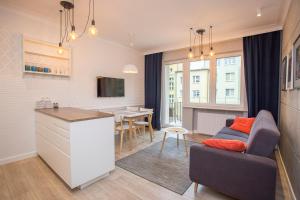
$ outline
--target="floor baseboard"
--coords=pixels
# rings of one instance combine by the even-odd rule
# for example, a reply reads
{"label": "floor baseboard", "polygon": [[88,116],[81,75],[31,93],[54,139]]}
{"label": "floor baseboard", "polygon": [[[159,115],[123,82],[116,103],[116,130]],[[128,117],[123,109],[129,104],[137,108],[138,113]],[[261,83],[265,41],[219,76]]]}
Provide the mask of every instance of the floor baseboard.
{"label": "floor baseboard", "polygon": [[289,189],[290,189],[293,200],[297,200],[297,199],[293,190],[293,187],[292,186],[287,172],[286,169],[285,165],[283,161],[279,147],[278,146],[278,151],[277,149],[279,160],[281,163],[283,167],[285,177],[286,177],[289,187]]}
{"label": "floor baseboard", "polygon": [[30,152],[21,154],[20,154],[13,156],[1,159],[0,160],[0,165],[2,165],[17,161],[32,157],[36,156],[37,154],[37,152],[35,151]]}

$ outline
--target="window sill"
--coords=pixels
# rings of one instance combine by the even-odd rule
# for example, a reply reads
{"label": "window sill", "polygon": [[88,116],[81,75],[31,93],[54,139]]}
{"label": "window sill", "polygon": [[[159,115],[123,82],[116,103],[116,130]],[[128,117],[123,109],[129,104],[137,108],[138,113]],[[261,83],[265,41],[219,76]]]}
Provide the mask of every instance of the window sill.
{"label": "window sill", "polygon": [[201,106],[197,105],[183,105],[183,108],[192,108],[196,109],[211,110],[228,111],[244,112],[248,112],[248,110],[247,109],[243,107],[228,106],[224,107],[226,106],[209,105],[205,105]]}

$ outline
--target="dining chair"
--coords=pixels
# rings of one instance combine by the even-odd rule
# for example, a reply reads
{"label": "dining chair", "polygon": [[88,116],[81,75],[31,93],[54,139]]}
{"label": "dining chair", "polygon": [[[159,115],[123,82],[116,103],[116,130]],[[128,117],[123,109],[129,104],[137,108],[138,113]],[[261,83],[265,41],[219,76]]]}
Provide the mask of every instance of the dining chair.
{"label": "dining chair", "polygon": [[127,112],[128,111],[132,111],[135,112],[139,111],[139,107],[137,106],[130,106],[126,107]]}
{"label": "dining chair", "polygon": [[[153,139],[153,132],[151,124],[152,120],[152,117],[153,109],[144,108],[140,108],[140,111],[143,112],[149,112],[149,113],[146,118],[145,116],[144,118],[144,115],[142,118],[138,119],[134,122],[134,125],[138,127],[137,128],[139,131],[140,133],[140,128],[143,128],[143,131],[145,135],[145,130],[147,125],[149,128],[149,132],[151,143]],[[147,117],[147,121],[145,120]]]}
{"label": "dining chair", "polygon": [[[129,133],[130,129],[130,127],[128,123],[126,122],[122,116],[115,115],[115,122],[116,126],[115,127],[115,131],[119,133],[120,135],[119,154],[120,153],[121,153],[123,145],[123,142],[124,134]],[[136,131],[137,127],[134,125],[133,124],[132,129],[133,133],[136,140]],[[132,139],[131,137],[130,139]]]}

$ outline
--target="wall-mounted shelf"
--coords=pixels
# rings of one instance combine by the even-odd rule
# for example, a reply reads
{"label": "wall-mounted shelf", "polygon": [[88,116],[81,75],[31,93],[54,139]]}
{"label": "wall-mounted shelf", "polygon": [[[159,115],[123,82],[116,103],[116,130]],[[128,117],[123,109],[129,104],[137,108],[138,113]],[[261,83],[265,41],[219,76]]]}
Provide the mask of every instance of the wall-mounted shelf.
{"label": "wall-mounted shelf", "polygon": [[71,48],[63,48],[63,53],[58,55],[58,45],[50,43],[27,38],[23,36],[23,74],[32,74],[56,76],[61,76],[66,77],[71,76]]}
{"label": "wall-mounted shelf", "polygon": [[65,74],[58,74],[46,72],[41,72],[29,71],[25,71],[22,73],[29,74],[35,74],[44,75],[59,76],[69,77],[71,75]]}

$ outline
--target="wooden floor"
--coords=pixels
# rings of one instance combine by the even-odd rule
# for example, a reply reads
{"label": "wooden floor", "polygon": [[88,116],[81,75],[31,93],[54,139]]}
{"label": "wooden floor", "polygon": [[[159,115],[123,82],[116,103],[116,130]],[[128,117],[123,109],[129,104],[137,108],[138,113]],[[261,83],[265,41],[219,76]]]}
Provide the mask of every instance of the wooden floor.
{"label": "wooden floor", "polygon": [[[0,200],[97,200],[154,200],[203,200],[232,199],[201,185],[195,195],[193,191],[193,185],[189,188],[185,194],[181,196],[160,186],[146,180],[122,169],[117,167],[107,178],[101,180],[82,190],[70,190],[54,172],[38,157],[28,159],[5,165],[0,166]],[[125,144],[122,154],[116,156],[117,159],[124,157],[133,153],[150,145],[149,135],[141,135],[137,137],[136,147],[132,150],[129,149],[129,145]],[[283,175],[282,165],[279,165],[280,185],[277,190],[276,200],[291,199],[289,193],[286,180]],[[162,138],[161,132],[156,132],[156,136],[154,142],[159,142]],[[118,145],[116,145],[116,152],[118,149]],[[118,137],[115,142],[118,144]]]}

